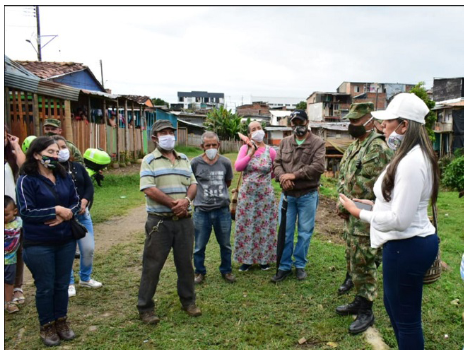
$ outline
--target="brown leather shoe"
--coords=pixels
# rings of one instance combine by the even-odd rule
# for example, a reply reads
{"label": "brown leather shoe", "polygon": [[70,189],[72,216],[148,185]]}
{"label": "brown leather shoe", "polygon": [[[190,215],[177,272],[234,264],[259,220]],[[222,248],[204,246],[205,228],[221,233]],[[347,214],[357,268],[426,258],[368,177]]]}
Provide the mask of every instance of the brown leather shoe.
{"label": "brown leather shoe", "polygon": [[40,336],[43,342],[46,346],[56,346],[60,344],[60,339],[57,333],[54,320],[42,326],[40,326]]}
{"label": "brown leather shoe", "polygon": [[196,273],[195,275],[194,282],[195,284],[199,284],[203,282],[205,278],[205,275],[204,274],[200,274]]}
{"label": "brown leather shoe", "polygon": [[185,308],[184,307],[184,311],[186,311],[189,316],[194,317],[200,316],[202,313],[200,309],[194,304],[192,304]]}
{"label": "brown leather shoe", "polygon": [[75,338],[75,334],[73,330],[69,327],[69,323],[67,321],[67,317],[65,316],[66,317],[59,318],[55,321],[55,325],[56,331],[58,335],[62,340],[67,340],[65,341],[71,340]]}
{"label": "brown leather shoe", "polygon": [[140,319],[146,324],[156,325],[157,324],[160,322],[160,319],[155,315],[153,311],[149,311],[141,313],[140,314]]}
{"label": "brown leather shoe", "polygon": [[230,283],[234,283],[236,280],[235,276],[231,273],[224,273],[226,274],[222,274],[222,276],[226,281]]}

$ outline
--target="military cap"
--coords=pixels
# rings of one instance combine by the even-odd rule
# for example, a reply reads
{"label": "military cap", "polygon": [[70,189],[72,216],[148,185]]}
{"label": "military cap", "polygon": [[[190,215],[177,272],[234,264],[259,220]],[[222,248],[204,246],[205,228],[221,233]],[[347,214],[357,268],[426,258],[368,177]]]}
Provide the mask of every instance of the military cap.
{"label": "military cap", "polygon": [[169,120],[157,120],[152,126],[152,130],[151,128],[152,134],[153,134],[167,128],[172,129],[173,129],[175,132],[176,128],[174,128]]}
{"label": "military cap", "polygon": [[44,126],[52,126],[58,128],[62,127],[61,126],[61,124],[60,120],[56,119],[48,118],[50,119],[45,119]]}
{"label": "military cap", "polygon": [[366,102],[362,103],[355,103],[351,105],[350,109],[348,114],[344,116],[344,119],[358,119],[362,117],[367,114],[371,113],[374,109],[374,104],[371,102]]}

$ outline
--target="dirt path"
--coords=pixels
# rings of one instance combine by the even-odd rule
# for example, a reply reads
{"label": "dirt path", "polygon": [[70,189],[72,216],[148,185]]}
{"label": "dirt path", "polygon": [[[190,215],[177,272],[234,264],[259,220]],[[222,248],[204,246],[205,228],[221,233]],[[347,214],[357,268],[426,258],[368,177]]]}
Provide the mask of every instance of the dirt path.
{"label": "dirt path", "polygon": [[[146,214],[145,205],[140,206],[130,210],[125,216],[115,217],[101,223],[94,225],[95,243],[95,253],[104,253],[114,245],[131,240],[131,235],[139,232],[143,232],[146,219]],[[24,284],[29,285],[33,284],[32,276],[27,267],[25,265],[24,276]]]}

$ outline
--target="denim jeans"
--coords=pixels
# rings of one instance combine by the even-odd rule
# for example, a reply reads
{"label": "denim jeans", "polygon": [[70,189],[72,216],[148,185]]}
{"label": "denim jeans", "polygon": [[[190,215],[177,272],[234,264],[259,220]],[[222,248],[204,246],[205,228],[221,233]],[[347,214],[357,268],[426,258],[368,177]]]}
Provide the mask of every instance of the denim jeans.
{"label": "denim jeans", "polygon": [[232,252],[230,243],[231,227],[232,222],[229,207],[223,207],[221,208],[209,211],[202,211],[197,207],[194,213],[193,217],[195,232],[195,244],[194,259],[195,273],[202,274],[206,274],[206,269],[204,263],[206,246],[208,242],[213,228],[217,241],[220,247],[220,252],[221,262],[219,270],[222,274],[232,273],[231,258]]}
{"label": "denim jeans", "polygon": [[[315,217],[319,199],[317,190],[298,197],[287,196],[288,205],[286,219],[286,225],[285,246],[282,255],[279,269],[284,271],[291,270],[292,264],[297,268],[305,268],[307,261],[307,255],[310,242],[314,230],[315,222]],[[294,248],[294,237],[297,220],[298,220],[298,240]],[[281,203],[279,203],[279,225],[281,221]],[[293,263],[292,259],[292,254],[295,259]],[[283,200],[283,193],[280,199]]]}
{"label": "denim jeans", "polygon": [[423,277],[436,258],[438,250],[438,238],[436,234],[425,237],[413,237],[408,239],[389,241],[383,245],[383,276],[384,304],[391,321],[400,350],[424,350],[424,342],[421,319],[421,310],[423,286]]}
{"label": "denim jeans", "polygon": [[43,245],[31,246],[24,248],[23,253],[24,262],[31,272],[35,282],[36,290],[36,306],[38,313],[40,326],[67,315],[68,301],[68,285],[76,248],[76,241],[74,240],[65,244],[59,245]]}
{"label": "denim jeans", "polygon": [[[77,220],[85,226],[88,231],[85,237],[81,239],[77,240],[78,245],[80,252],[80,267],[79,276],[81,281],[89,281],[91,277],[93,263],[94,249],[95,248],[94,241],[94,233],[92,221],[88,208],[87,207],[84,214],[76,216]],[[74,274],[72,268],[70,280],[70,284],[74,284]]]}

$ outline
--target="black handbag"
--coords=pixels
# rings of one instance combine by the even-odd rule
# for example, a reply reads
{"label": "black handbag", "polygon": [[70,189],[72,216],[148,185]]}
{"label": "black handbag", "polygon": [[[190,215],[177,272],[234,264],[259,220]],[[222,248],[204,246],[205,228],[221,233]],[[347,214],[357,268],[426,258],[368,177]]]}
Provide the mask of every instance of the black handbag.
{"label": "black handbag", "polygon": [[[78,240],[85,237],[87,232],[88,232],[85,226],[82,224],[73,216],[69,221],[73,238],[77,240]],[[57,205],[60,205],[59,201],[58,196],[55,190],[48,185],[48,184],[44,183],[44,184],[52,193],[55,197]]]}
{"label": "black handbag", "polygon": [[85,226],[78,221],[74,216],[70,221],[71,231],[74,238],[75,239],[77,240],[85,237],[87,232],[88,232]]}

